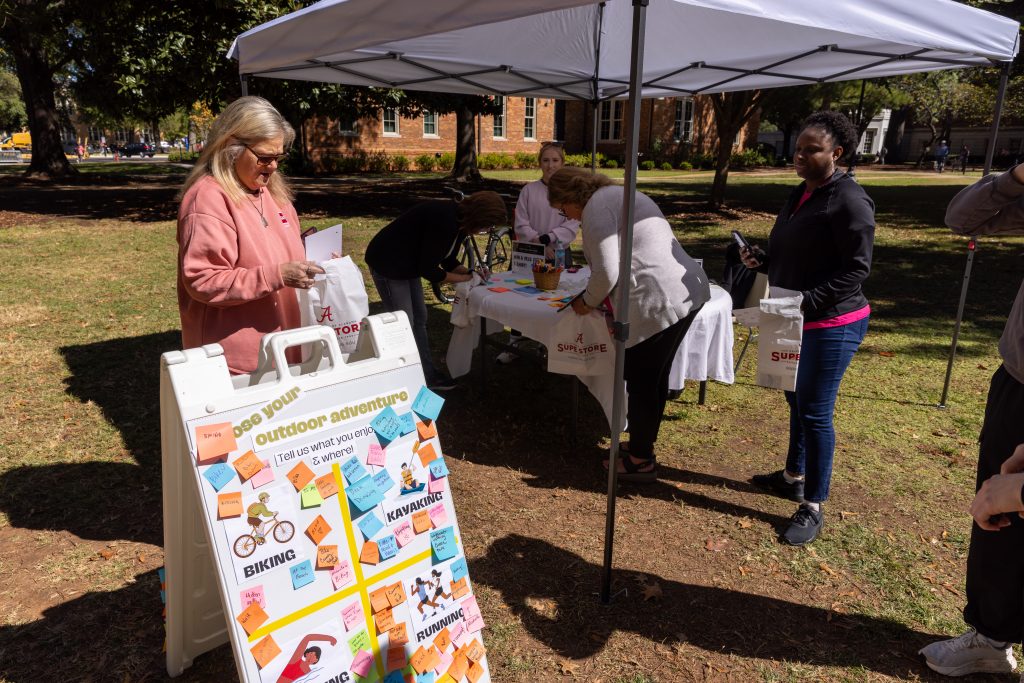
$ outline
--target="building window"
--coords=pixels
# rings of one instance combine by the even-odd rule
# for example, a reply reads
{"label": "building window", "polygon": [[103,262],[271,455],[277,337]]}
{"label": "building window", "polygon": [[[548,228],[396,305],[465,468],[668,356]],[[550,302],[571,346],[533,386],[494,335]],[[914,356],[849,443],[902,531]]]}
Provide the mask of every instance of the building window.
{"label": "building window", "polygon": [[438,137],[437,126],[437,112],[425,112],[423,115],[423,133],[424,137]]}
{"label": "building window", "polygon": [[623,101],[605,101],[601,102],[599,113],[599,139],[603,141],[616,141],[621,140],[622,136]]}
{"label": "building window", "polygon": [[864,134],[864,141],[862,146],[860,152],[864,154],[868,154],[872,153],[876,134],[876,130],[872,129],[867,129]]}
{"label": "building window", "polygon": [[88,130],[89,142],[92,143],[99,143],[99,142],[103,136],[102,130],[94,126],[90,126]]}
{"label": "building window", "polygon": [[349,115],[340,119],[338,124],[339,132],[342,136],[359,136],[358,123],[358,119],[353,116]]}
{"label": "building window", "polygon": [[677,99],[675,105],[674,139],[681,142],[690,142],[692,138],[693,114],[693,99],[685,98],[687,99]]}
{"label": "building window", "polygon": [[505,138],[505,124],[507,105],[507,99],[503,96],[498,98],[501,109],[500,114],[494,115],[493,129],[492,134],[492,138]]}
{"label": "building window", "polygon": [[524,107],[524,139],[531,140],[536,139],[536,98],[530,97],[526,97]]}
{"label": "building window", "polygon": [[399,128],[399,117],[396,109],[392,108],[385,108],[382,113],[382,128],[384,136],[392,136],[397,137],[400,135]]}

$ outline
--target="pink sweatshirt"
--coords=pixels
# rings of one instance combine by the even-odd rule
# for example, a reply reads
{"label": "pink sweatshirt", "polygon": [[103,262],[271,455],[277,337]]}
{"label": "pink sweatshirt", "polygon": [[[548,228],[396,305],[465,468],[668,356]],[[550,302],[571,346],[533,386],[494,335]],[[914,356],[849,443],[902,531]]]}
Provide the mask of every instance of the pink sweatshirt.
{"label": "pink sweatshirt", "polygon": [[252,372],[256,366],[260,339],[267,333],[301,326],[296,291],[285,286],[279,270],[279,263],[305,259],[298,219],[292,204],[279,206],[268,191],[262,190],[262,210],[269,227],[263,227],[258,209],[261,200],[233,202],[211,175],[196,182],[184,196],[179,211],[177,236],[179,248],[177,289],[184,349],[212,343],[221,343],[231,373]]}
{"label": "pink sweatshirt", "polygon": [[568,245],[574,240],[579,228],[578,221],[563,217],[549,204],[547,187],[540,179],[529,183],[522,188],[516,206],[514,228],[518,240],[528,242],[539,242],[539,235],[550,234],[552,244],[556,239],[564,245]]}

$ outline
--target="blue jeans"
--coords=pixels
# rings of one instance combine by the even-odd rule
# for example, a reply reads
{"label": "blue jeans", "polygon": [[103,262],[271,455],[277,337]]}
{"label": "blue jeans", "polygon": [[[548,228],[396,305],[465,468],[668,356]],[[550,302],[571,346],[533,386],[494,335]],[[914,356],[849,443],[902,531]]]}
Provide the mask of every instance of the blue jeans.
{"label": "blue jeans", "polygon": [[432,361],[427,330],[427,311],[421,279],[393,279],[382,276],[371,269],[371,275],[386,310],[392,312],[400,310],[405,312],[410,323],[419,354],[424,375],[428,384],[439,378],[440,373]]}
{"label": "blue jeans", "polygon": [[868,328],[868,317],[844,326],[807,330],[803,333],[795,392],[784,392],[790,407],[790,436],[786,468],[791,474],[806,475],[804,497],[808,502],[822,502],[827,500],[834,456],[835,438],[833,412],[841,380]]}

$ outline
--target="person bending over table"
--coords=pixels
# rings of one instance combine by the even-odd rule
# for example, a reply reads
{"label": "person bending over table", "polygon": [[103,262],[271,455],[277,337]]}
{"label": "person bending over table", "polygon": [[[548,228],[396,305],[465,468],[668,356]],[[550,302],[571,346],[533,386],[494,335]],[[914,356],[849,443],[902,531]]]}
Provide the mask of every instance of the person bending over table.
{"label": "person bending over table", "polygon": [[[621,445],[623,457],[619,459],[619,477],[625,481],[648,483],[657,479],[655,446],[666,402],[671,365],[680,343],[700,309],[710,298],[710,283],[704,271],[682,248],[661,211],[651,199],[641,192],[636,192],[631,267],[632,282],[629,298],[630,337],[626,342],[625,371],[629,441]],[[620,262],[620,227],[624,190],[605,176],[577,168],[567,167],[555,172],[548,181],[549,204],[570,218],[581,221],[583,252],[592,271],[585,290],[572,304],[574,313],[585,316],[609,299],[614,305]]]}
{"label": "person bending over table", "polygon": [[784,394],[790,407],[790,436],[785,469],[753,477],[751,482],[801,504],[780,537],[786,544],[803,545],[814,541],[824,526],[823,503],[828,497],[835,445],[833,413],[840,382],[867,330],[870,308],[861,288],[870,271],[875,223],[873,202],[855,180],[836,166],[843,159],[856,152],[857,130],[844,115],[831,111],[814,113],[804,121],[795,146],[794,167],[803,182],[792,191],[769,236],[767,253],[755,247],[741,251],[746,266],[767,271],[770,285],[803,292],[804,327],[795,390]]}
{"label": "person bending over table", "polygon": [[[298,218],[292,203],[292,192],[277,168],[295,137],[293,129],[267,100],[257,97],[242,97],[229,104],[214,122],[206,146],[179,193],[177,290],[184,348],[220,343],[231,374],[247,373],[256,369],[260,341],[266,333],[300,327],[300,311],[293,288],[310,288],[314,275],[325,271],[305,257]],[[289,360],[298,362],[298,349],[289,349]]]}
{"label": "person bending over table", "polygon": [[[514,214],[514,229],[516,240],[526,242],[538,242],[545,245],[547,257],[553,257],[555,241],[565,247],[566,265],[571,265],[571,254],[569,245],[574,241],[579,227],[578,221],[567,218],[551,206],[548,200],[548,182],[552,174],[564,166],[564,151],[561,145],[555,142],[544,142],[540,148],[538,160],[542,175],[541,179],[526,184],[520,192]],[[510,363],[517,357],[515,353],[504,351],[495,359],[501,363]],[[509,343],[514,346],[522,341],[520,331],[511,329]]]}
{"label": "person bending over table", "polygon": [[484,234],[493,226],[507,224],[507,210],[501,197],[496,192],[482,191],[470,195],[460,202],[452,200],[433,200],[417,204],[380,230],[371,240],[366,250],[365,259],[386,311],[404,310],[411,323],[427,384],[433,390],[447,390],[456,387],[456,382],[438,369],[432,361],[427,332],[427,314],[421,277],[433,283],[447,282],[456,283],[470,280],[473,274],[457,260],[460,245],[467,235]]}

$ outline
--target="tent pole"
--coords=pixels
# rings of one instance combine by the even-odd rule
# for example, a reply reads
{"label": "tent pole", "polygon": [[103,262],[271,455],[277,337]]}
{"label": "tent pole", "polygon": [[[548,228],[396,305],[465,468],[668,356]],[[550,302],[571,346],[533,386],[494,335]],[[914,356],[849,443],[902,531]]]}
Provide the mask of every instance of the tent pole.
{"label": "tent pole", "polygon": [[[938,407],[945,408],[962,320],[977,243],[976,239],[972,237],[968,244],[968,251],[958,308],[947,364],[947,368],[941,397]],[[983,176],[988,175],[991,171],[1009,74],[1010,62],[1004,62],[1001,67],[999,83],[994,111],[994,115],[989,137],[990,141],[986,153],[983,171]]]}
{"label": "tent pole", "polygon": [[249,76],[245,74],[240,76],[240,84],[241,96],[246,97],[248,94]]}
{"label": "tent pole", "polygon": [[624,413],[624,384],[625,344],[629,337],[629,309],[631,266],[636,184],[638,146],[646,12],[649,0],[632,0],[633,12],[629,107],[629,125],[626,140],[625,180],[620,228],[620,257],[614,329],[615,343],[615,371],[611,426],[611,446],[609,458],[607,504],[603,574],[601,592],[601,603],[608,604],[611,599],[611,583],[618,459],[622,425],[619,416]]}
{"label": "tent pole", "polygon": [[596,157],[597,151],[598,129],[599,102],[595,99],[592,106],[592,115],[593,121],[591,147],[591,172],[596,174]]}
{"label": "tent pole", "polygon": [[593,119],[591,149],[591,172],[596,174],[597,161],[596,161],[598,133],[599,95],[600,62],[601,48],[601,39],[603,28],[603,19],[605,3],[601,2],[598,6],[596,30],[595,35],[594,72],[592,84],[592,113]]}

